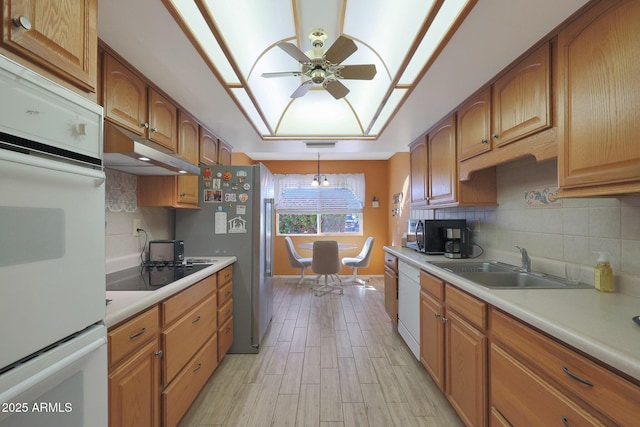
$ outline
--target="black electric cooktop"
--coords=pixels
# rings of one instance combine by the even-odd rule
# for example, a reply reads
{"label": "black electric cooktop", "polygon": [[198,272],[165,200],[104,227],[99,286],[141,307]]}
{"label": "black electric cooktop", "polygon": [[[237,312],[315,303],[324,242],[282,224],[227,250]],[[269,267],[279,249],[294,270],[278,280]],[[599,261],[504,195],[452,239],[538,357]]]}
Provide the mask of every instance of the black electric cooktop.
{"label": "black electric cooktop", "polygon": [[175,265],[167,263],[147,263],[147,264],[112,273],[106,275],[106,291],[153,291],[158,289],[191,274],[211,266],[211,264],[185,264]]}

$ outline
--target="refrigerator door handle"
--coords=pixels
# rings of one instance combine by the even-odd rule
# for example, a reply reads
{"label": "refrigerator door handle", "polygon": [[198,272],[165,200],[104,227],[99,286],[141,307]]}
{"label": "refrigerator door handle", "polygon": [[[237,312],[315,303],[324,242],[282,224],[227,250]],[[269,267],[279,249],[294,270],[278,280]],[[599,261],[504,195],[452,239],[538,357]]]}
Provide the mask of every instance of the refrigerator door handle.
{"label": "refrigerator door handle", "polygon": [[274,230],[273,226],[274,218],[274,198],[264,198],[265,228],[266,238],[264,239],[265,251],[265,261],[264,272],[267,277],[273,277],[273,264],[272,260],[273,244],[273,234]]}

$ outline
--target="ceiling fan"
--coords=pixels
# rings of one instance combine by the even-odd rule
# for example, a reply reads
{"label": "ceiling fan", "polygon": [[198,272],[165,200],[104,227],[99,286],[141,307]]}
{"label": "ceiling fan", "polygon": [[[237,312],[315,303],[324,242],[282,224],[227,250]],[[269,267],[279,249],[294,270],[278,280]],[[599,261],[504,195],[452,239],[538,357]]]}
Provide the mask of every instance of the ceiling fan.
{"label": "ceiling fan", "polygon": [[336,99],[341,99],[349,93],[349,89],[337,79],[372,80],[376,73],[376,68],[374,64],[351,65],[340,65],[340,63],[354,53],[357,49],[355,42],[346,36],[340,36],[326,52],[323,47],[327,37],[325,29],[313,29],[309,36],[313,49],[305,53],[292,43],[285,42],[277,43],[279,47],[301,64],[301,71],[263,73],[262,77],[268,78],[290,76],[304,76],[309,77],[292,93],[291,98],[298,98],[304,96],[313,84],[320,84]]}

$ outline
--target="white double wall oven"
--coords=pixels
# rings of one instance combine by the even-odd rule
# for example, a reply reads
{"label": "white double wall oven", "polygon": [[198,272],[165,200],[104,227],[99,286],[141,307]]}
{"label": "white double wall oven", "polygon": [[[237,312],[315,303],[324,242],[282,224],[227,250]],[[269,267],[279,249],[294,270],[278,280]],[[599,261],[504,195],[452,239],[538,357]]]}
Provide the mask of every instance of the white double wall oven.
{"label": "white double wall oven", "polygon": [[0,427],[66,426],[107,426],[107,362],[106,329],[103,323],[105,312],[104,227],[104,173],[102,169],[102,107],[68,90],[0,55]]}

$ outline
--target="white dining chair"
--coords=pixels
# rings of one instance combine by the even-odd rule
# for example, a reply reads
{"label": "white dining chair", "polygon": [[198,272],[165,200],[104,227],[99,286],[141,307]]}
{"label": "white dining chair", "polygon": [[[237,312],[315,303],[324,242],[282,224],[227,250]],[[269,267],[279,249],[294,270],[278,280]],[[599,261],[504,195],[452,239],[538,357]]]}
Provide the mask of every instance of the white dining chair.
{"label": "white dining chair", "polygon": [[362,284],[364,287],[365,281],[357,277],[357,272],[358,268],[364,268],[369,266],[372,251],[373,247],[374,238],[371,236],[366,239],[366,240],[362,250],[356,257],[346,257],[342,258],[342,264],[353,269],[353,275],[348,281]]}
{"label": "white dining chair", "polygon": [[309,258],[300,256],[296,250],[290,237],[286,236],[284,240],[287,251],[288,259],[291,267],[298,268],[300,269],[300,279],[298,282],[297,287],[299,287],[304,281],[306,279],[305,274],[305,269],[312,266],[312,258]]}

